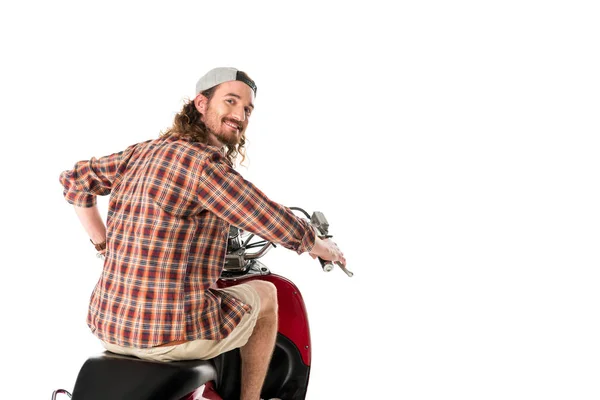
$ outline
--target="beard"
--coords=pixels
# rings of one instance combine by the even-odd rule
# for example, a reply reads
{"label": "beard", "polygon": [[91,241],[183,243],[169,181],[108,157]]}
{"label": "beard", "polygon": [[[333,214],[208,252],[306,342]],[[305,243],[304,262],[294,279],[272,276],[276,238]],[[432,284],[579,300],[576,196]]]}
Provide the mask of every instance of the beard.
{"label": "beard", "polygon": [[238,122],[231,118],[218,116],[209,109],[206,116],[204,124],[208,133],[213,135],[224,145],[228,146],[229,148],[233,148],[239,144],[243,134],[241,125],[239,128],[238,133],[229,131],[229,130],[223,126],[226,121],[238,126],[240,125]]}
{"label": "beard", "polygon": [[[213,130],[208,126],[208,131],[214,135],[220,142],[229,147],[232,148],[236,146],[240,143],[241,137],[241,133],[237,134],[233,132],[224,132],[221,130]],[[229,120],[233,122],[235,121]]]}

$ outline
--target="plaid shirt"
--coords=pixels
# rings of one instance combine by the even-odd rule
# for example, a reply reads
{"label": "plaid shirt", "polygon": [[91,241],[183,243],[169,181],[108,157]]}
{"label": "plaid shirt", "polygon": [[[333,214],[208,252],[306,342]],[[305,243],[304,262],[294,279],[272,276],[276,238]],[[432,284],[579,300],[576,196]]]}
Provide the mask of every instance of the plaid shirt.
{"label": "plaid shirt", "polygon": [[76,163],[73,169],[60,174],[66,200],[75,206],[90,207],[96,204],[96,195],[110,195],[107,219],[107,253],[102,274],[91,296],[87,322],[92,331],[100,340],[126,347],[146,348],[178,340],[217,339],[225,338],[251,307],[220,291],[209,288],[219,277],[225,262],[229,223],[300,253],[309,251],[315,243],[315,233],[307,221],[297,217],[288,209],[270,200],[253,185],[236,172],[218,148],[181,139],[160,138],[133,145],[119,153]]}

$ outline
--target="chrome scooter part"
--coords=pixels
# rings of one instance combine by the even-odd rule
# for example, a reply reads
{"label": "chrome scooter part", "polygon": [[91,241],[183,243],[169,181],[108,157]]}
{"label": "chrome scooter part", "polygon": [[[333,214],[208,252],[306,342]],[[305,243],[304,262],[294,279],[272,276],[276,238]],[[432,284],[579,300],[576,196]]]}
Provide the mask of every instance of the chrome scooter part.
{"label": "chrome scooter part", "polygon": [[57,393],[58,394],[65,394],[69,397],[67,398],[72,398],[72,396],[68,391],[61,389],[59,389],[53,392],[51,400],[56,400]]}
{"label": "chrome scooter part", "polygon": [[326,261],[319,258],[320,261],[324,272],[329,272],[333,270],[334,266],[330,261]]}
{"label": "chrome scooter part", "polygon": [[353,277],[353,273],[344,267],[340,262],[336,262],[336,266],[337,264],[348,277]]}

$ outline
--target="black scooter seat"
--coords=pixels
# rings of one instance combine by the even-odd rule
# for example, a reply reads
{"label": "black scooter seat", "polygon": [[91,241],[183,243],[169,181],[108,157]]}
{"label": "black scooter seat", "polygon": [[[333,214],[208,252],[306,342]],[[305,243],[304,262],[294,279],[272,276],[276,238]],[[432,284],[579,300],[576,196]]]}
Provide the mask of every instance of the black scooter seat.
{"label": "black scooter seat", "polygon": [[147,361],[132,357],[118,355],[107,351],[98,356],[89,358],[81,368],[73,392],[72,400],[178,400],[190,393],[207,382],[217,378],[217,373],[213,361],[195,360],[164,363]]}

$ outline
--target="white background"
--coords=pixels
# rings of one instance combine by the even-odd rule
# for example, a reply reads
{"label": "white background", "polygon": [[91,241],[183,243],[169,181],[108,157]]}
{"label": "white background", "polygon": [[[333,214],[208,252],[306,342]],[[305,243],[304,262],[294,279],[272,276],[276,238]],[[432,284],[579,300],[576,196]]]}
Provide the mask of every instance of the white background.
{"label": "white background", "polygon": [[419,1],[389,5],[385,2],[160,2],[21,1],[0,5],[1,60],[1,201],[2,220],[0,306],[3,375],[2,398],[48,398],[55,388],[72,389],[78,370],[87,357],[102,350],[85,324],[87,301],[102,267],[71,207],[63,199],[58,174],[78,161],[119,151],[131,144],[155,137],[168,126],[201,75],[215,66],[233,66],[246,71],[258,84],[256,107],[249,129],[249,164],[239,170],[276,202],[324,211],[356,277],[349,279],[339,269],[325,275],[313,259],[278,248],[263,259],[272,270],[295,281],[304,295],[312,330],[313,360],[308,399],[600,399],[599,202],[600,16],[592,1]]}

